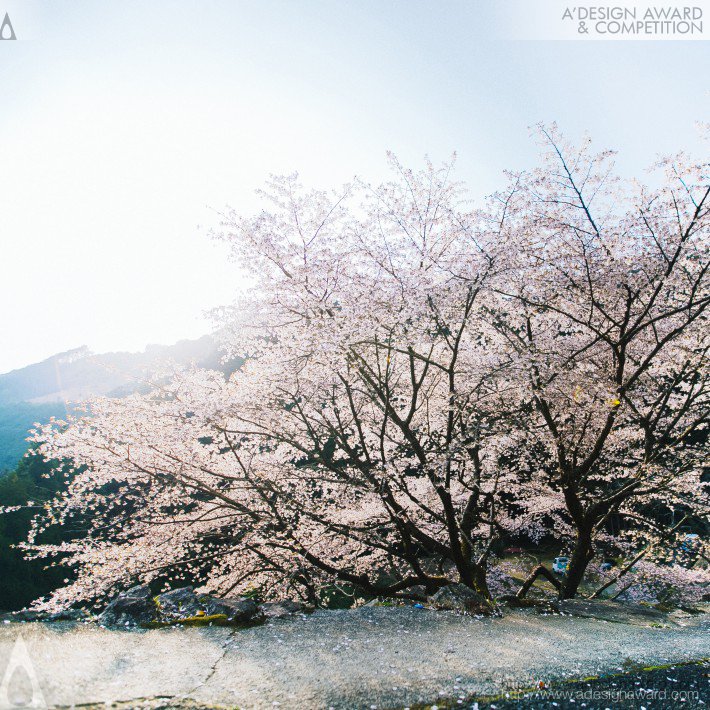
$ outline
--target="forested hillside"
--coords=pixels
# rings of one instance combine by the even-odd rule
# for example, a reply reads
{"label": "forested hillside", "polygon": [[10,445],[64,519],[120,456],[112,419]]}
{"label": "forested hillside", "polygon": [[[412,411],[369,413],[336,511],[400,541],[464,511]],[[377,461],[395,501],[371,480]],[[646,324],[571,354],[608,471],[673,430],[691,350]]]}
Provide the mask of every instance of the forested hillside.
{"label": "forested hillside", "polygon": [[141,353],[118,352],[94,354],[84,347],[58,354],[38,363],[0,375],[0,473],[12,470],[27,448],[26,437],[35,422],[46,422],[52,416],[62,417],[71,412],[73,405],[89,397],[100,395],[120,397],[148,387],[148,381],[159,376],[163,368],[171,363],[182,365],[192,364],[213,369],[221,369],[217,343],[210,335],[194,340],[183,340],[171,346],[150,345]]}
{"label": "forested hillside", "polygon": [[12,470],[27,449],[26,435],[33,423],[38,421],[43,422],[48,420],[53,416],[61,416],[65,414],[67,409],[63,402],[48,402],[42,403],[16,402],[14,403],[0,404],[0,474]]}
{"label": "forested hillside", "polygon": [[[238,361],[221,362],[217,343],[210,335],[196,340],[183,340],[171,346],[150,346],[142,353],[119,352],[95,355],[83,347],[53,356],[41,362],[0,375],[0,508],[18,506],[22,508],[0,515],[0,611],[19,609],[63,584],[68,574],[67,568],[47,568],[47,561],[28,561],[23,558],[23,551],[13,546],[26,540],[32,516],[65,484],[61,476],[44,477],[53,467],[38,456],[23,457],[28,447],[26,437],[35,422],[47,422],[52,416],[63,417],[72,412],[74,404],[88,397],[99,395],[119,397],[148,388],[148,380],[159,377],[164,368],[172,363],[182,366],[189,365],[231,371],[238,365]],[[61,542],[60,534],[54,529],[47,533],[44,542]],[[63,530],[61,536],[73,535],[76,531]]]}
{"label": "forested hillside", "polygon": [[[64,484],[62,477],[56,476],[47,479],[43,476],[51,470],[51,465],[38,456],[31,456],[21,460],[16,469],[0,479],[0,508],[7,506],[23,506],[19,509],[0,515],[0,611],[21,609],[35,599],[45,595],[63,583],[70,571],[65,568],[47,568],[47,560],[26,561],[23,557],[23,551],[13,546],[26,540],[31,520],[41,505],[55,494]],[[71,533],[54,529],[46,533],[42,541],[56,543]]]}

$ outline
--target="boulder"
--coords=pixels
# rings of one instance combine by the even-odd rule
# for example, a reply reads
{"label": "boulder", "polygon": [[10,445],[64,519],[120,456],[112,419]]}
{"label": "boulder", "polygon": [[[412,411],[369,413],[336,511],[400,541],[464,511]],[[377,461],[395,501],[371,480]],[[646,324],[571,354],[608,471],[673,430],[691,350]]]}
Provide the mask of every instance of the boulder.
{"label": "boulder", "polygon": [[495,611],[495,607],[491,601],[479,593],[462,584],[450,584],[441,588],[432,596],[428,600],[429,605],[437,609],[450,610],[479,615],[492,615]]}
{"label": "boulder", "polygon": [[194,617],[206,613],[205,606],[197,597],[192,586],[189,586],[168,591],[157,596],[155,601],[161,618],[165,620]]}
{"label": "boulder", "polygon": [[84,611],[79,609],[69,609],[51,613],[29,609],[23,610],[0,615],[0,620],[14,622],[36,621],[43,622],[70,621],[81,621],[89,618],[88,614]]}
{"label": "boulder", "polygon": [[227,617],[214,620],[221,623],[245,623],[255,620],[261,616],[258,606],[253,600],[242,598],[227,598],[221,599],[205,594],[195,594],[193,587],[189,586],[165,592],[157,597],[157,602],[161,621],[179,623],[187,620],[196,621],[203,617],[207,620],[217,617]]}
{"label": "boulder", "polygon": [[112,600],[99,617],[99,623],[108,626],[137,626],[147,624],[156,621],[158,609],[148,585],[138,585],[122,593]]}
{"label": "boulder", "polygon": [[417,585],[409,588],[406,592],[412,597],[410,598],[415,599],[420,602],[427,602],[427,591],[425,585]]}
{"label": "boulder", "polygon": [[153,597],[147,585],[140,585],[120,594],[110,603],[99,617],[99,622],[104,625],[126,627],[141,626],[150,628],[176,624],[197,625],[215,624],[220,625],[239,625],[263,620],[264,614],[253,600],[244,598],[231,598],[221,599],[205,594],[196,594],[192,586],[172,590]]}
{"label": "boulder", "polygon": [[262,613],[257,605],[253,600],[246,598],[217,598],[206,595],[199,597],[205,612],[208,616],[219,615],[225,615],[228,622],[240,624],[260,620]]}
{"label": "boulder", "polygon": [[259,608],[264,617],[268,619],[282,618],[307,611],[306,607],[302,604],[298,602],[290,600],[281,600],[283,601],[268,602],[261,604]]}

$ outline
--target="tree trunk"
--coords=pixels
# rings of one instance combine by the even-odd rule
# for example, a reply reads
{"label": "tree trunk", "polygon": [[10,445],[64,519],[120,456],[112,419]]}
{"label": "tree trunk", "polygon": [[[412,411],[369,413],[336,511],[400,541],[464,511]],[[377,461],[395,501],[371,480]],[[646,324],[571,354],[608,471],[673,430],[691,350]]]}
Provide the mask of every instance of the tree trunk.
{"label": "tree trunk", "polygon": [[486,599],[491,599],[490,591],[487,584],[486,573],[486,564],[482,565],[475,565],[473,572],[473,587],[477,592],[486,597]]}
{"label": "tree trunk", "polygon": [[559,580],[555,578],[554,574],[545,568],[544,565],[537,565],[531,572],[515,596],[519,599],[523,599],[535,581],[540,576],[542,576],[550,582],[557,590],[561,590],[561,584]]}
{"label": "tree trunk", "polygon": [[591,526],[579,527],[576,541],[570,561],[566,577],[564,579],[560,589],[560,599],[570,599],[575,597],[588,565],[594,555],[594,551],[592,541]]}

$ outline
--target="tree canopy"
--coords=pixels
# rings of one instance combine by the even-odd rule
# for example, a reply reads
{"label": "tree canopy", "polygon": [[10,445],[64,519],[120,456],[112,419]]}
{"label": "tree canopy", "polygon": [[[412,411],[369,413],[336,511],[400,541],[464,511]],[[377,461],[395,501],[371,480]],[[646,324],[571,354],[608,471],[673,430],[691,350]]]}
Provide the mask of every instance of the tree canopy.
{"label": "tree canopy", "polygon": [[[28,541],[32,555],[62,554],[77,570],[77,579],[53,594],[48,606],[60,606],[107,594],[115,587],[177,570],[222,595],[258,586],[272,598],[296,594],[316,602],[325,586],[344,582],[367,594],[419,598],[451,582],[461,582],[488,596],[488,561],[496,543],[522,534],[534,539],[550,533],[571,551],[571,566],[560,595],[574,596],[591,558],[607,549],[630,554],[643,539],[668,533],[661,511],[708,512],[701,475],[707,408],[709,169],[681,154],[658,163],[655,187],[615,177],[612,152],[569,145],[554,127],[541,127],[542,161],[537,169],[508,175],[508,185],[475,209],[446,164],[412,171],[392,158],[393,180],[374,187],[358,180],[335,193],[304,189],[295,176],[273,178],[262,193],[265,208],[254,216],[226,213],[217,237],[228,242],[238,263],[252,274],[254,286],[220,314],[226,355],[245,357],[245,365],[232,375],[197,368],[177,373],[171,382],[121,400],[96,399],[89,404],[89,416],[54,422],[36,433],[42,454],[80,466],[68,489],[51,507],[50,524],[88,515],[92,523],[87,537],[55,546]],[[674,570],[675,580],[706,584],[702,570]],[[609,536],[605,524],[613,514],[627,521],[623,535]],[[41,532],[48,522],[39,516],[34,531]]]}

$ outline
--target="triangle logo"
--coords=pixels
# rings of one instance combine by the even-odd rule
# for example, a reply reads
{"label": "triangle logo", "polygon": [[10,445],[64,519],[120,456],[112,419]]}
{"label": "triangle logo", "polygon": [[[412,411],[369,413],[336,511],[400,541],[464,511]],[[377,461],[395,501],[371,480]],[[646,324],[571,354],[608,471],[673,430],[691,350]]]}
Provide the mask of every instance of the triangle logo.
{"label": "triangle logo", "polygon": [[[22,635],[16,640],[3,676],[0,682],[0,710],[17,710],[17,708],[29,708],[44,709],[48,707],[41,689],[36,672]],[[17,673],[17,677],[13,683],[13,678]]]}
{"label": "triangle logo", "polygon": [[8,13],[5,13],[5,16],[1,26],[0,27],[0,40],[16,40],[17,38]]}

